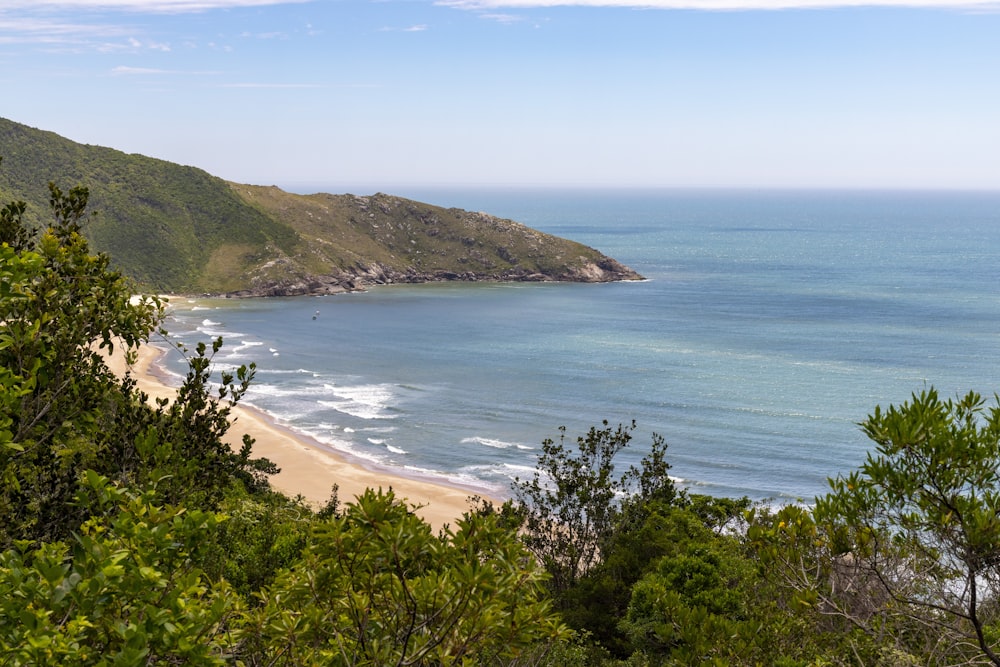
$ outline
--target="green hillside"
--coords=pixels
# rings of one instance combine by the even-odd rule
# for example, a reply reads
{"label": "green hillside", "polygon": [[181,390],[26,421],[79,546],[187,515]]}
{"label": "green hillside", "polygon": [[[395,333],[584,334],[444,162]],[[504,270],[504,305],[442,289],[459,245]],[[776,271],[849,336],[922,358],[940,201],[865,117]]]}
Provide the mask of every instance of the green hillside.
{"label": "green hillside", "polygon": [[439,207],[381,194],[365,197],[350,195],[293,195],[277,188],[231,184],[202,170],[106,148],[80,144],[57,135],[0,118],[0,199],[28,202],[27,220],[40,228],[48,223],[48,181],[66,189],[80,184],[89,188],[91,207],[99,215],[84,229],[95,249],[109,254],[116,266],[150,290],[186,293],[230,293],[253,295],[328,293],[393,282],[423,282],[437,280],[549,280],[598,282],[642,277],[594,249],[489,215]]}

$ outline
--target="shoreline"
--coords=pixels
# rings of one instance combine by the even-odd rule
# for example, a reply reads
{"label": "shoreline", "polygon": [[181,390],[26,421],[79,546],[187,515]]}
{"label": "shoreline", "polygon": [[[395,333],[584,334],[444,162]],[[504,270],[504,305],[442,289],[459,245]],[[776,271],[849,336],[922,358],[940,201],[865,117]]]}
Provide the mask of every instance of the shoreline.
{"label": "shoreline", "polygon": [[[302,496],[309,504],[319,507],[328,502],[334,484],[338,485],[338,499],[341,505],[352,502],[368,488],[393,490],[397,498],[419,507],[413,510],[436,530],[447,524],[454,525],[471,506],[469,497],[475,495],[488,496],[475,490],[414,479],[381,470],[373,470],[351,461],[341,454],[330,450],[311,438],[277,422],[269,415],[252,407],[237,405],[231,410],[231,428],[224,439],[231,447],[240,448],[244,433],[254,439],[253,456],[268,458],[282,470],[270,477],[271,487],[291,497]],[[106,363],[119,378],[130,372],[140,390],[152,398],[174,399],[177,389],[165,383],[155,364],[166,351],[147,342],[140,347],[136,363],[128,367],[120,351],[110,356]]]}

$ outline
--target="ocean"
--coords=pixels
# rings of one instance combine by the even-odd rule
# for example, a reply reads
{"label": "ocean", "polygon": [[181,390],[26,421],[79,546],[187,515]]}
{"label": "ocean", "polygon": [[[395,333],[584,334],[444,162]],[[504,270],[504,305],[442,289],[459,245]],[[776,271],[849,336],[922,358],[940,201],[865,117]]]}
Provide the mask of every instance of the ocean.
{"label": "ocean", "polygon": [[[245,401],[328,447],[371,467],[505,497],[514,478],[530,479],[544,438],[557,438],[562,425],[573,439],[593,425],[637,422],[634,439],[619,461],[622,469],[640,460],[655,432],[666,440],[673,475],[691,492],[777,502],[806,501],[827,490],[827,478],[860,467],[872,446],[857,425],[879,405],[898,404],[933,386],[945,397],[976,390],[991,398],[1000,385],[1000,193],[662,190],[423,189],[392,194],[498,215],[593,246],[644,274],[647,281],[604,284],[444,284],[379,287],[363,293],[323,297],[238,300],[174,300],[167,326],[175,341],[190,344],[222,335],[227,344],[215,359],[220,368],[255,361],[258,375]],[[183,358],[171,353],[163,364],[172,373],[184,372]]]}

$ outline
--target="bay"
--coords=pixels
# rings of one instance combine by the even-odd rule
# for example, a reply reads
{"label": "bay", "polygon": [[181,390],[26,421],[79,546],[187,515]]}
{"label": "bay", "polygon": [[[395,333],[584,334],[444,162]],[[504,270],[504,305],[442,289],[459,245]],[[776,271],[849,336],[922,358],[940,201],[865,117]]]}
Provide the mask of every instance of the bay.
{"label": "bay", "polygon": [[[879,404],[899,403],[934,385],[946,397],[974,389],[991,397],[1000,385],[1000,193],[933,192],[545,190],[526,189],[426,189],[394,192],[421,201],[493,213],[597,248],[646,275],[647,281],[606,284],[457,284],[379,287],[364,293],[317,298],[175,301],[168,326],[177,341],[189,343],[222,334],[227,344],[215,361],[222,367],[255,361],[259,373],[247,401],[329,447],[396,474],[431,478],[503,496],[514,476],[530,477],[543,438],[558,437],[561,425],[572,438],[602,421],[637,423],[633,445],[622,458],[622,466],[639,460],[653,432],[665,437],[674,474],[695,492],[785,501],[823,494],[828,477],[860,466],[869,447],[857,424]],[[184,361],[172,354],[167,368],[180,373]]]}

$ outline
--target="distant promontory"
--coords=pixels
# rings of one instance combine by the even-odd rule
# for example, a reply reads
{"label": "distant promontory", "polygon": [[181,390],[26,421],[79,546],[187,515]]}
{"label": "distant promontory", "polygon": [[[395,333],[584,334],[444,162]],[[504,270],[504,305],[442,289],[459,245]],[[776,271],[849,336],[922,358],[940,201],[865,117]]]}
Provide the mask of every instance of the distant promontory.
{"label": "distant promontory", "polygon": [[594,249],[569,240],[539,232],[516,222],[483,213],[441,207],[384,194],[367,196],[322,194],[299,195],[268,187],[230,183],[199,169],[106,148],[76,143],[58,135],[0,118],[0,197],[1,201],[23,200],[28,203],[27,221],[40,228],[48,224],[48,181],[65,189],[82,184],[90,189],[90,208],[99,212],[84,229],[95,249],[109,254],[115,265],[147,291],[254,296],[276,296],[337,293],[383,284],[446,281],[537,281],[602,282],[643,279],[638,273]]}

